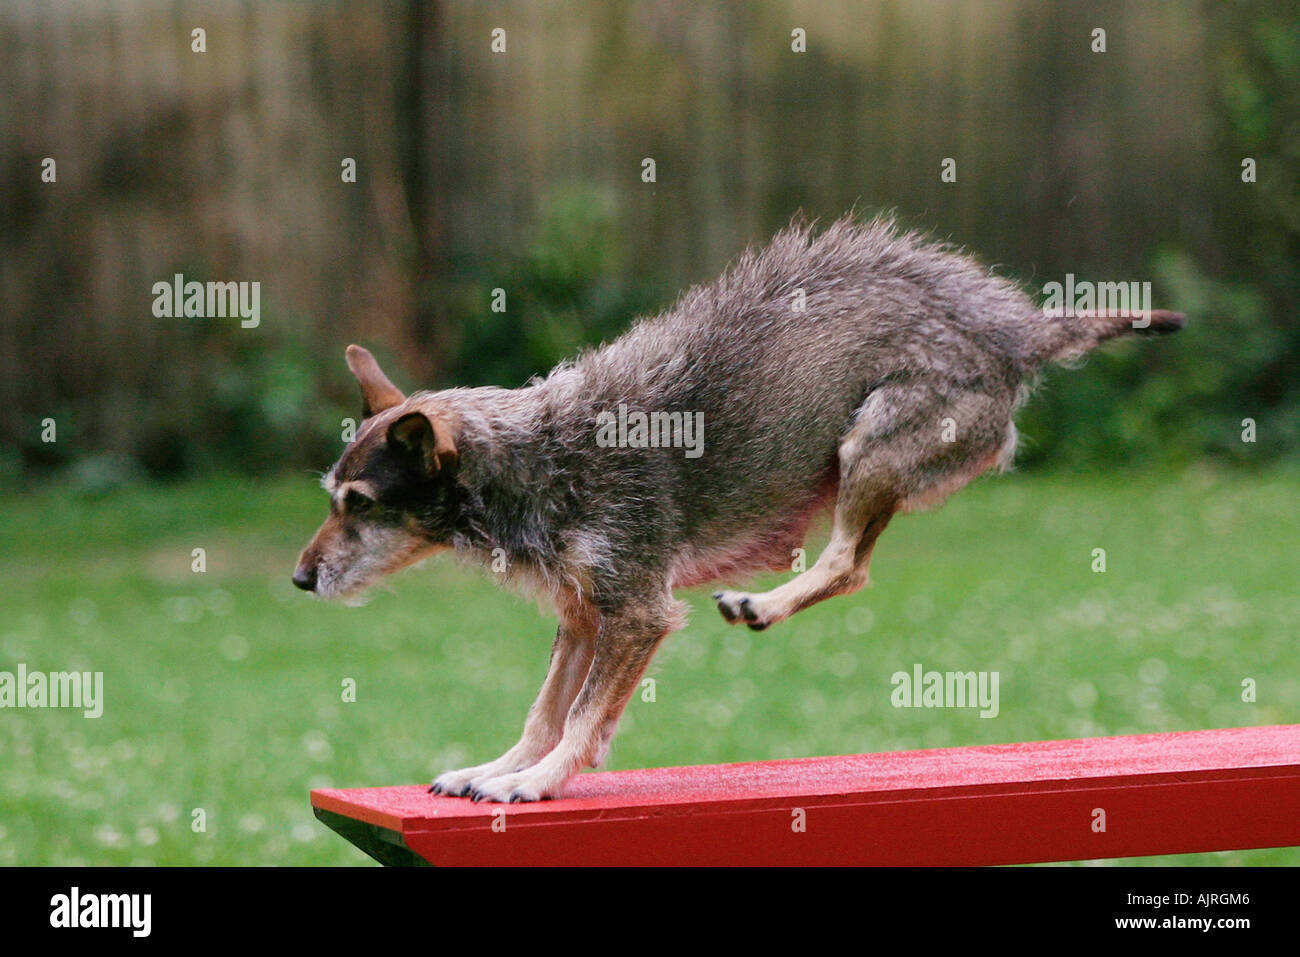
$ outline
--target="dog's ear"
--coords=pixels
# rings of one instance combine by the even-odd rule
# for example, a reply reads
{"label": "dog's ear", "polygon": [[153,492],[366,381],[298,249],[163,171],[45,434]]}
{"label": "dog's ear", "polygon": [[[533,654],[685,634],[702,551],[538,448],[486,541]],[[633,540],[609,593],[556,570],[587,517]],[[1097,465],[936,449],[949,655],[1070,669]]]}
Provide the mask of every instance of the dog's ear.
{"label": "dog's ear", "polygon": [[446,470],[454,470],[458,461],[458,452],[446,423],[430,419],[426,414],[417,411],[403,415],[390,424],[387,435],[390,446],[416,457],[424,473],[430,475]]}
{"label": "dog's ear", "polygon": [[406,397],[392,383],[382,371],[371,353],[363,347],[354,344],[347,346],[346,359],[348,366],[360,385],[363,393],[363,418],[367,418],[403,402]]}

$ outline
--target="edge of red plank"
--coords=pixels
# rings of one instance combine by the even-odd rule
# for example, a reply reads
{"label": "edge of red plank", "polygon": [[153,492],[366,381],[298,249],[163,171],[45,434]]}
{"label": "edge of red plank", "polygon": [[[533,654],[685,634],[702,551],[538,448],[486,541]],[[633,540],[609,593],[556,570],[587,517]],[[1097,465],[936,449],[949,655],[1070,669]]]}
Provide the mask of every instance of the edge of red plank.
{"label": "edge of red plank", "polygon": [[[607,847],[589,846],[594,856],[616,856],[618,836],[609,826],[621,821],[630,858],[662,856],[637,834],[671,835],[675,819],[687,835],[703,822],[792,808],[836,808],[837,828],[858,820],[877,828],[898,816],[909,802],[906,820],[929,827],[933,814],[958,806],[941,802],[959,799],[966,830],[979,822],[979,807],[1003,814],[1009,806],[1028,810],[1029,817],[1059,810],[1060,792],[1103,789],[1124,808],[1150,816],[1155,786],[1170,785],[1158,793],[1170,806],[1158,826],[1176,847],[1120,853],[1172,853],[1207,842],[1241,847],[1241,840],[1260,840],[1256,847],[1300,843],[1300,823],[1290,821],[1290,809],[1300,809],[1300,724],[1039,742],[746,763],[589,773],[573,778],[561,799],[530,804],[499,805],[431,795],[421,785],[352,789],[320,789],[310,792],[313,807],[392,831],[425,857],[440,843],[457,862],[465,862],[503,808],[511,829],[557,824],[576,841],[599,830]],[[1207,797],[1206,813],[1222,815],[1244,794],[1258,794],[1287,813],[1266,813],[1257,821],[1216,824],[1195,820],[1197,794]],[[1009,860],[1055,860],[1053,848],[1034,858],[1028,831],[1019,836],[1020,848],[1008,850]],[[727,839],[725,827],[716,827],[705,836],[711,859],[726,858]],[[980,837],[990,847],[972,859],[997,861],[993,833]],[[560,834],[547,827],[548,838],[529,853],[534,861]],[[1159,843],[1149,822],[1147,844]],[[1172,817],[1187,817],[1185,829]]]}

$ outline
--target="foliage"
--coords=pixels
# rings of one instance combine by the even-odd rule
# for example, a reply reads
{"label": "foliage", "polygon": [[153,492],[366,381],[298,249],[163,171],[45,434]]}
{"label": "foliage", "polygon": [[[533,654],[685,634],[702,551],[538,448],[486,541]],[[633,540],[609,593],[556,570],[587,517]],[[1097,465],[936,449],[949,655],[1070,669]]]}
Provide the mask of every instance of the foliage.
{"label": "foliage", "polygon": [[[653,307],[653,287],[623,278],[621,234],[627,225],[618,221],[613,198],[592,189],[574,187],[556,192],[543,202],[536,226],[522,253],[495,257],[463,281],[453,320],[462,337],[450,379],[458,384],[520,385],[583,348],[617,336],[638,313]],[[492,289],[506,290],[505,310],[491,309]]]}
{"label": "foliage", "polygon": [[[1141,461],[1178,462],[1203,455],[1245,463],[1300,455],[1300,121],[1300,3],[1291,2],[1268,6],[1242,3],[1215,5],[1222,56],[1215,62],[1223,122],[1212,156],[1230,184],[1222,213],[1239,223],[1237,248],[1225,250],[1218,271],[1199,263],[1184,249],[1166,247],[1153,254],[1156,304],[1183,310],[1190,324],[1174,341],[1111,346],[1090,359],[1084,372],[1049,372],[1046,388],[1022,418],[1022,430],[1030,439],[1023,461],[1033,463],[1049,460],[1072,467],[1112,468]],[[1245,157],[1255,159],[1258,182],[1242,182],[1242,164]],[[1254,422],[1255,442],[1242,441],[1250,422]]]}

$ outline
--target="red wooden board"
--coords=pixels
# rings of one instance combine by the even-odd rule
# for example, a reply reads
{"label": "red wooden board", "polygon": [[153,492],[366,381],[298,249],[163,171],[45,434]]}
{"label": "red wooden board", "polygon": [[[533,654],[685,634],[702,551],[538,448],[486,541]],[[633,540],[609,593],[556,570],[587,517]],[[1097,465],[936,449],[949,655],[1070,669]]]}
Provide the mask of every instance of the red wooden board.
{"label": "red wooden board", "polygon": [[[389,830],[418,856],[438,865],[885,864],[889,865],[1002,864],[1300,845],[1300,725],[1291,725],[1013,744],[750,763],[590,773],[574,778],[562,799],[532,804],[496,805],[430,795],[421,785],[310,792],[313,807]],[[1096,808],[1105,812],[1105,831],[1094,830]],[[794,828],[801,812],[805,829]]]}

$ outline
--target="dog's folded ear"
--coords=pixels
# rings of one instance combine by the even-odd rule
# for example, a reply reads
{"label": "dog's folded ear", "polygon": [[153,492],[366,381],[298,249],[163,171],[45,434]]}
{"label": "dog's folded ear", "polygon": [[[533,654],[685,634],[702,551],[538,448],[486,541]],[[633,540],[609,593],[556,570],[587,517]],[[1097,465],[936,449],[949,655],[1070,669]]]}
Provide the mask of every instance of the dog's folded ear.
{"label": "dog's folded ear", "polygon": [[382,371],[371,353],[363,347],[354,344],[347,346],[346,359],[349,368],[361,386],[364,404],[362,417],[367,418],[403,402],[406,397],[393,384]]}
{"label": "dog's folded ear", "polygon": [[387,435],[390,446],[416,458],[424,474],[431,475],[441,471],[455,469],[458,459],[458,452],[447,425],[443,422],[429,418],[425,413],[416,411],[403,415],[390,424]]}

